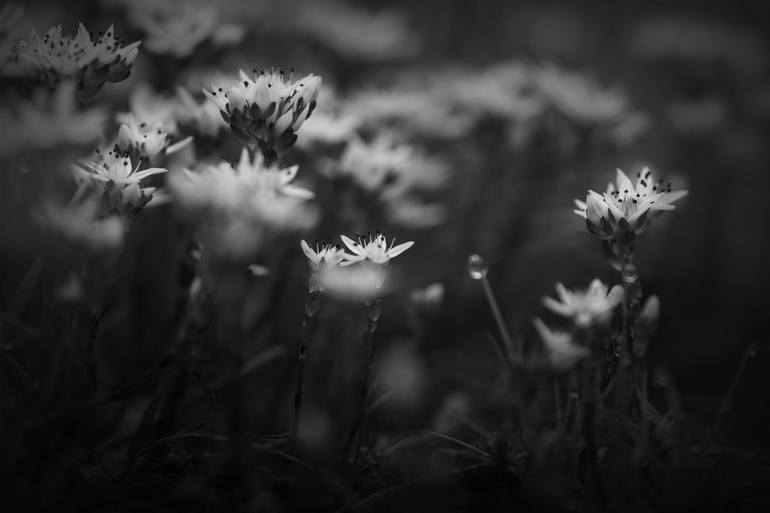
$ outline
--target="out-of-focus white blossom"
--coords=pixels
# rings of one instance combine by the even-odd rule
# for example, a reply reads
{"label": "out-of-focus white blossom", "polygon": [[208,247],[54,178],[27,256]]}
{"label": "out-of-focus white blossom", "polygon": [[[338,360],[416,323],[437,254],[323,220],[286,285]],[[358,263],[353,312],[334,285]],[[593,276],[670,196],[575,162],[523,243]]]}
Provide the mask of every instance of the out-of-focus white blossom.
{"label": "out-of-focus white blossom", "polygon": [[358,126],[372,130],[387,128],[403,131],[406,135],[415,134],[438,138],[457,138],[467,133],[471,129],[472,120],[465,114],[454,111],[449,103],[443,101],[439,94],[414,87],[399,86],[386,89],[362,91],[349,98],[346,103],[345,112],[357,121]]}
{"label": "out-of-focus white blossom", "polygon": [[65,81],[58,85],[52,96],[41,90],[35,91],[32,100],[20,100],[14,103],[6,102],[0,108],[0,125],[5,128],[0,143],[0,155],[7,154],[26,148],[50,148],[60,144],[84,145],[92,142],[99,137],[107,116],[103,109],[95,107],[78,111],[75,95],[75,82]]}
{"label": "out-of-focus white blossom", "polygon": [[616,286],[609,290],[607,285],[603,284],[600,280],[594,279],[586,290],[567,290],[562,283],[557,283],[555,287],[558,295],[558,301],[550,297],[543,297],[543,304],[552,311],[558,314],[572,319],[576,326],[583,328],[588,328],[594,325],[602,325],[607,323],[611,318],[613,311],[623,298],[623,290],[621,286]]}
{"label": "out-of-focus white blossom", "polygon": [[641,233],[649,224],[653,216],[676,207],[672,204],[686,195],[687,190],[673,191],[670,184],[661,179],[655,180],[649,168],[644,168],[637,176],[636,185],[618,168],[616,183],[609,183],[606,191],[603,195],[590,190],[585,201],[575,200],[577,209],[573,212],[586,219],[588,230],[598,237],[607,240],[620,238],[629,233]]}
{"label": "out-of-focus white blossom", "polygon": [[232,258],[250,258],[267,236],[276,231],[309,229],[315,223],[317,216],[315,210],[306,205],[306,201],[313,196],[312,191],[291,184],[298,171],[298,167],[281,168],[274,164],[266,167],[262,156],[258,151],[251,160],[245,147],[238,164],[234,166],[227,162],[207,166],[197,173],[186,169],[170,175],[168,182],[174,203],[197,222],[204,247]]}
{"label": "out-of-focus white blossom", "polygon": [[437,159],[428,157],[411,145],[395,143],[389,136],[381,135],[369,142],[356,138],[349,143],[340,159],[337,169],[339,174],[349,176],[360,186],[367,191],[376,192],[385,197],[395,197],[414,190],[436,190],[447,182],[448,176],[445,164]]}
{"label": "out-of-focus white blossom", "polygon": [[381,11],[376,13],[339,1],[325,0],[298,3],[292,15],[286,22],[286,28],[293,32],[308,35],[330,48],[345,58],[373,61],[407,57],[415,54],[420,49],[420,43],[415,33],[408,28],[405,16],[395,10]]}
{"label": "out-of-focus white blossom", "polygon": [[587,76],[580,73],[567,71],[549,63],[532,69],[531,78],[536,88],[547,103],[570,119],[578,123],[592,125],[615,123],[623,119],[630,111],[628,98],[624,92],[617,88],[604,88],[599,83]]}
{"label": "out-of-focus white blossom", "polygon": [[123,220],[118,215],[110,215],[103,217],[101,213],[101,200],[99,195],[91,195],[78,202],[66,206],[52,203],[44,203],[37,216],[38,221],[43,226],[57,233],[70,243],[90,251],[97,252],[117,249],[123,244],[125,229]]}
{"label": "out-of-focus white blossom", "polygon": [[129,100],[129,112],[116,114],[116,120],[120,123],[138,123],[153,127],[160,126],[164,132],[173,135],[178,133],[177,120],[177,113],[179,109],[178,101],[174,97],[170,98],[156,94],[150,86],[142,82],[133,88]]}
{"label": "out-of-focus white blossom", "polygon": [[715,64],[727,66],[741,76],[759,76],[768,66],[766,46],[760,34],[754,34],[744,28],[732,27],[719,21],[678,16],[655,16],[641,20],[631,36],[630,48],[636,55],[649,60],[672,60],[686,63]]}
{"label": "out-of-focus white blossom", "polygon": [[318,282],[326,294],[342,299],[353,301],[369,300],[383,294],[385,281],[388,276],[388,269],[380,265],[359,265],[345,267],[339,266],[331,267],[318,274]]}
{"label": "out-of-focus white blossom", "polygon": [[311,277],[309,281],[309,288],[310,292],[322,292],[324,285],[321,275],[338,266],[345,258],[345,253],[341,246],[317,241],[311,247],[305,240],[301,240],[300,245],[303,252],[308,259],[308,263],[312,271]]}
{"label": "out-of-focus white blossom", "polygon": [[111,25],[105,33],[92,34],[80,23],[75,37],[62,35],[61,25],[50,29],[42,39],[34,30],[28,39],[19,43],[16,52],[20,64],[26,64],[47,79],[55,81],[68,78],[77,79],[79,88],[79,94],[82,99],[89,99],[97,93],[106,81],[117,82],[124,80],[130,73],[137,54],[140,41],[125,45],[115,34]]}
{"label": "out-of-focus white blossom", "polygon": [[177,93],[180,102],[176,107],[176,117],[181,124],[190,125],[200,135],[212,138],[216,138],[222,130],[226,129],[228,125],[224,121],[217,105],[205,99],[201,102],[196,101],[186,89],[179,87]]}
{"label": "out-of-focus white blossom", "polygon": [[565,332],[553,331],[539,318],[535,318],[533,322],[537,330],[544,345],[548,361],[553,368],[558,371],[562,371],[567,370],[573,367],[581,360],[591,354],[590,350],[585,347],[577,345],[573,340],[571,335]]}
{"label": "out-of-focus white blossom", "polygon": [[144,32],[143,44],[153,53],[170,55],[179,58],[190,56],[198,46],[207,42],[217,46],[224,46],[236,44],[244,37],[245,29],[240,24],[230,23],[223,17],[222,4],[196,0],[169,0],[162,2],[151,0],[111,0],[111,3],[120,5],[126,9],[129,21],[135,26]]}

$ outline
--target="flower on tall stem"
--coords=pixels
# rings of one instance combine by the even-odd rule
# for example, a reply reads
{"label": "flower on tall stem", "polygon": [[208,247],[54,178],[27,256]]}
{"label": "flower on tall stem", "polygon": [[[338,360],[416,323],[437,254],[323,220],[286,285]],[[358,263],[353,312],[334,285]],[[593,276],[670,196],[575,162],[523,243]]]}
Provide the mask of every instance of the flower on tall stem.
{"label": "flower on tall stem", "polygon": [[300,243],[301,248],[307,259],[312,272],[309,282],[309,291],[311,294],[316,293],[320,293],[325,287],[322,277],[329,273],[331,269],[336,268],[344,259],[344,250],[338,245],[333,245],[324,241],[320,242],[316,241],[314,245],[310,246],[305,240],[301,240]]}
{"label": "flower on tall stem", "polygon": [[622,286],[617,285],[608,291],[608,286],[595,278],[586,290],[568,290],[559,282],[555,286],[559,299],[558,301],[550,297],[543,297],[542,302],[547,308],[558,314],[572,319],[576,326],[583,328],[587,328],[597,325],[604,325],[609,321],[615,308],[623,301],[623,290]]}
{"label": "flower on tall stem", "polygon": [[268,160],[272,160],[293,146],[297,138],[296,133],[304,122],[313,112],[322,82],[319,76],[311,74],[295,81],[293,71],[288,75],[282,70],[272,69],[259,72],[255,69],[251,78],[243,70],[239,71],[239,79],[222,86],[212,85],[211,90],[203,90],[204,94],[219,108],[223,117],[237,136],[252,147],[258,147]]}
{"label": "flower on tall stem", "polygon": [[671,183],[660,179],[655,179],[651,171],[645,167],[637,176],[636,185],[630,180],[624,172],[618,169],[616,182],[608,184],[606,191],[602,194],[589,190],[585,201],[575,200],[577,208],[574,212],[585,219],[589,231],[600,239],[616,241],[623,244],[633,242],[635,235],[644,231],[653,219],[664,211],[675,209],[673,203],[688,194],[686,190],[672,190]]}

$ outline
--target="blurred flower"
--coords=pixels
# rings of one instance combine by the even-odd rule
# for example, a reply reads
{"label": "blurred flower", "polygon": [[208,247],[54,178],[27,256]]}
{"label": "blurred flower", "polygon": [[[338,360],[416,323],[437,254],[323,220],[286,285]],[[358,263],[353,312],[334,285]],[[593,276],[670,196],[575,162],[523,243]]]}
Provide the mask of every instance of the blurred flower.
{"label": "blurred flower", "polygon": [[197,47],[205,42],[210,42],[218,46],[237,44],[243,37],[245,30],[241,25],[229,23],[224,20],[221,11],[221,5],[203,1],[192,1],[188,0],[159,2],[152,0],[112,0],[112,3],[121,5],[127,9],[128,18],[131,23],[146,33],[142,43],[155,54],[166,54],[181,58],[191,55]]}
{"label": "blurred flower", "polygon": [[99,135],[106,119],[106,114],[101,107],[76,111],[75,82],[66,81],[59,84],[52,96],[41,90],[34,91],[32,101],[24,100],[4,103],[0,110],[0,125],[7,128],[0,139],[0,155],[14,152],[23,148],[50,148],[60,144],[84,145],[94,141]]}
{"label": "blurred flower", "polygon": [[364,189],[370,192],[377,192],[383,196],[393,198],[415,189],[434,190],[447,182],[447,173],[444,163],[436,159],[427,157],[414,147],[407,144],[397,144],[389,136],[379,135],[370,142],[365,142],[358,138],[354,139],[349,143],[340,159],[338,170],[339,174],[349,176]]}
{"label": "blurred flower", "polygon": [[174,135],[178,132],[176,117],[180,107],[174,98],[169,98],[156,94],[148,84],[142,83],[133,88],[129,100],[130,112],[117,114],[115,119],[120,123],[130,124],[135,122],[155,127],[159,125],[167,133]]}
{"label": "blurred flower", "polygon": [[28,41],[21,41],[17,48],[17,56],[20,61],[28,64],[45,78],[55,81],[66,78],[78,79],[79,96],[85,100],[92,98],[101,88],[106,81],[117,82],[124,80],[130,73],[137,54],[140,41],[123,46],[122,41],[114,35],[113,26],[109,27],[106,33],[100,33],[95,37],[80,23],[75,38],[62,35],[61,25],[50,29],[42,39],[33,30]]}
{"label": "blurred flower", "polygon": [[413,56],[420,49],[420,43],[415,34],[407,27],[405,17],[396,11],[383,11],[374,13],[341,1],[322,1],[302,2],[298,4],[286,26],[293,32],[310,35],[345,58],[367,60],[381,60]]}
{"label": "blurred flower", "polygon": [[316,220],[315,212],[303,204],[314,195],[311,191],[291,184],[298,171],[298,167],[281,168],[274,164],[267,167],[262,156],[257,150],[252,160],[244,147],[238,164],[234,166],[227,162],[206,166],[201,172],[196,173],[186,169],[170,175],[168,181],[173,200],[184,212],[190,215],[197,221],[203,245],[210,251],[218,251],[224,256],[238,259],[251,257],[268,234],[276,230],[310,229]]}
{"label": "blurred flower", "polygon": [[321,77],[311,74],[295,81],[292,73],[288,76],[281,70],[273,70],[258,72],[254,69],[254,79],[249,78],[243,71],[239,71],[240,79],[222,87],[212,86],[212,91],[204,90],[204,94],[219,107],[225,121],[229,123],[232,130],[244,141],[252,145],[256,142],[262,151],[277,154],[291,148],[297,139],[296,133],[305,121],[313,112],[321,84]]}
{"label": "blurred flower", "polygon": [[651,218],[667,210],[672,210],[676,207],[672,203],[685,196],[688,191],[672,191],[670,183],[664,183],[663,179],[654,180],[651,171],[645,167],[637,176],[636,187],[622,171],[618,168],[616,183],[609,183],[605,193],[601,195],[589,189],[586,201],[574,200],[578,208],[574,212],[585,219],[589,232],[604,240],[613,239],[617,240],[629,234],[639,234],[649,225]]}
{"label": "blurred flower", "polygon": [[162,168],[149,168],[139,172],[139,164],[134,168],[129,154],[116,145],[111,149],[97,149],[95,155],[87,160],[82,160],[76,165],[72,165],[72,171],[77,181],[83,186],[100,190],[107,194],[110,199],[111,206],[119,212],[124,213],[132,212],[142,208],[152,200],[155,187],[142,187],[140,182],[153,175],[168,172]]}
{"label": "blurred flower", "polygon": [[111,215],[104,217],[100,215],[101,201],[98,195],[91,195],[81,201],[65,206],[46,202],[37,216],[38,222],[62,236],[71,243],[91,251],[97,252],[116,249],[122,245],[125,231],[123,221],[119,216]]}
{"label": "blurred flower", "polygon": [[617,285],[608,291],[608,286],[604,284],[598,279],[594,279],[586,290],[569,291],[561,283],[557,283],[555,287],[559,297],[558,301],[548,297],[543,298],[543,304],[552,311],[562,316],[571,318],[576,325],[581,328],[588,328],[596,324],[606,324],[610,319],[613,311],[623,298],[623,288]]}
{"label": "blurred flower", "polygon": [[568,119],[579,125],[598,127],[608,130],[610,139],[619,144],[626,144],[646,130],[648,124],[646,116],[632,110],[629,104],[627,95],[618,88],[604,88],[596,81],[589,77],[579,73],[566,71],[550,63],[532,69],[531,76],[534,85],[547,103]]}
{"label": "blurred flower", "polygon": [[392,128],[404,132],[407,139],[410,133],[440,138],[458,138],[470,130],[471,120],[466,115],[452,111],[451,106],[436,93],[415,87],[398,86],[392,88],[359,92],[346,102],[345,112],[354,118],[359,126],[375,130],[383,128]]}
{"label": "blurred flower", "polygon": [[168,155],[178,152],[192,142],[192,136],[170,145],[168,133],[164,130],[162,123],[150,127],[144,122],[139,123],[132,115],[123,117],[124,122],[120,127],[117,139],[117,145],[120,150],[127,153],[135,158],[146,159],[151,163],[155,163],[160,154]]}
{"label": "blurred flower", "polygon": [[660,301],[657,295],[651,295],[645,303],[640,313],[638,318],[640,322],[648,326],[656,326],[660,313]]}
{"label": "blurred flower", "polygon": [[200,135],[214,138],[218,136],[220,132],[228,126],[223,119],[218,107],[213,103],[207,100],[200,102],[196,101],[185,88],[179,87],[176,91],[181,103],[176,106],[176,116],[180,123],[192,125],[193,129]]}
{"label": "blurred flower", "polygon": [[569,333],[553,331],[539,318],[535,318],[533,322],[544,344],[549,363],[558,371],[562,371],[570,369],[582,359],[591,354],[588,348],[576,345],[573,341],[572,337]]}
{"label": "blurred flower", "polygon": [[344,235],[340,236],[343,242],[352,253],[343,255],[345,259],[340,265],[345,266],[360,262],[370,262],[382,266],[387,265],[391,259],[399,255],[414,245],[413,241],[406,242],[394,247],[395,237],[388,246],[386,237],[378,231],[373,238],[370,232],[367,237],[357,234],[357,242]]}
{"label": "blurred flower", "polygon": [[434,311],[439,307],[443,300],[445,292],[445,286],[441,283],[433,283],[421,289],[413,289],[410,293],[410,299],[417,308],[423,311]]}
{"label": "blurred flower", "polygon": [[501,117],[513,121],[527,121],[541,113],[544,107],[544,102],[532,89],[528,67],[516,62],[509,62],[478,71],[460,69],[441,75],[436,79],[448,101],[457,108],[468,111],[475,116]]}
{"label": "blurred flower", "polygon": [[675,60],[687,62],[724,65],[741,76],[759,76],[767,67],[767,53],[761,34],[753,34],[744,28],[731,27],[719,21],[677,16],[656,16],[640,21],[631,38],[630,47],[640,57],[651,60]]}

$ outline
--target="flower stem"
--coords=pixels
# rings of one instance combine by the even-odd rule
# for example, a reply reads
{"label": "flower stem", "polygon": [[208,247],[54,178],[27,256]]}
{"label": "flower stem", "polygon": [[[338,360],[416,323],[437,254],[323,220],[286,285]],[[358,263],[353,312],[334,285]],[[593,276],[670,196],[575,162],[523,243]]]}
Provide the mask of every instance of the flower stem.
{"label": "flower stem", "polygon": [[[369,391],[369,383],[372,371],[374,358],[373,343],[373,335],[377,327],[377,320],[381,312],[382,302],[381,298],[367,303],[367,317],[364,331],[362,334],[362,340],[367,353],[363,369],[361,382],[359,392],[357,410],[355,419],[347,438],[344,454],[354,463],[357,459],[358,451],[356,446],[357,436],[366,419],[366,401]],[[351,450],[355,451],[351,455]]]}
{"label": "flower stem", "polygon": [[742,376],[744,372],[749,359],[753,357],[756,353],[756,348],[753,344],[749,344],[744,352],[740,362],[727,391],[723,399],[718,413],[711,428],[710,433],[711,442],[709,445],[713,444],[714,439],[717,433],[723,418],[730,409],[733,397]]}
{"label": "flower stem", "polygon": [[513,376],[515,373],[515,367],[513,359],[511,355],[512,340],[504,321],[493,292],[486,276],[480,279],[487,300],[498,328],[504,341],[500,343],[499,339],[493,337],[497,345],[503,359]]}
{"label": "flower stem", "polygon": [[290,440],[295,440],[297,436],[300,419],[303,393],[304,383],[304,373],[305,363],[307,356],[307,347],[309,336],[310,325],[314,316],[317,311],[317,304],[319,300],[319,294],[311,292],[306,305],[302,325],[302,333],[297,358],[297,374],[294,398],[294,409],[291,426],[290,435]]}

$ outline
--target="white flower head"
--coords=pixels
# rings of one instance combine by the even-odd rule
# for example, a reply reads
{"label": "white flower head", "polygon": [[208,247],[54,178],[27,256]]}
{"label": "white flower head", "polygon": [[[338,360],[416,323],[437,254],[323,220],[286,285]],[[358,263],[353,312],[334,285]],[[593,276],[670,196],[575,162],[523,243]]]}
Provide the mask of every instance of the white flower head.
{"label": "white flower head", "polygon": [[311,74],[295,81],[293,71],[289,74],[277,69],[264,70],[259,72],[255,69],[251,77],[241,70],[238,79],[221,86],[212,85],[211,91],[204,89],[204,93],[220,110],[224,119],[241,139],[251,144],[255,143],[264,150],[276,153],[284,152],[293,146],[297,138],[296,133],[308,117],[313,113],[322,82],[319,76]]}
{"label": "white flower head", "polygon": [[590,355],[590,349],[575,344],[570,334],[565,332],[552,331],[541,319],[535,318],[533,322],[544,344],[549,363],[558,371],[563,371],[571,368],[584,358]]}
{"label": "white flower head", "polygon": [[121,212],[132,211],[141,208],[151,201],[155,187],[142,187],[140,182],[151,176],[168,172],[165,168],[149,168],[140,171],[141,161],[133,168],[131,156],[116,145],[111,149],[97,149],[95,155],[91,158],[82,160],[71,168],[76,179],[82,186],[100,189],[110,196],[112,206]]}
{"label": "white flower head", "polygon": [[105,33],[92,34],[80,23],[75,37],[62,35],[61,25],[50,29],[42,39],[34,30],[30,36],[29,40],[20,42],[17,49],[17,56],[20,62],[25,62],[47,79],[57,81],[63,78],[78,79],[81,99],[90,99],[99,91],[106,81],[117,82],[124,80],[130,73],[137,54],[140,42],[135,42],[124,46],[122,41],[115,36],[113,26],[109,27]]}
{"label": "white flower head", "polygon": [[177,106],[176,116],[181,124],[191,125],[194,130],[199,134],[206,137],[213,138],[217,137],[221,131],[228,126],[225,122],[216,104],[210,101],[204,99],[203,103],[197,102],[186,89],[179,87],[177,93],[180,102]]}
{"label": "white flower head", "polygon": [[347,266],[359,262],[368,262],[382,266],[386,266],[391,259],[399,255],[414,245],[413,241],[403,243],[395,246],[395,237],[388,246],[386,236],[378,230],[374,235],[370,233],[365,236],[357,234],[357,242],[344,235],[340,236],[343,242],[353,254],[345,254],[345,259],[340,265]]}
{"label": "white flower head", "polygon": [[641,233],[649,224],[652,217],[665,211],[675,209],[673,203],[688,194],[686,190],[673,191],[670,184],[661,179],[656,180],[647,167],[638,173],[636,185],[618,168],[616,183],[609,183],[606,192],[602,194],[589,190],[586,201],[574,200],[577,208],[574,212],[585,219],[589,231],[598,237],[605,240],[618,239],[627,235]]}
{"label": "white flower head", "polygon": [[325,288],[326,274],[332,269],[337,267],[344,259],[345,254],[340,245],[333,245],[324,241],[321,242],[317,241],[312,246],[302,239],[300,243],[301,248],[308,260],[309,265],[312,270],[312,274],[309,283],[310,292],[320,292]]}
{"label": "white flower head", "polygon": [[608,293],[608,286],[604,284],[598,279],[594,279],[586,290],[577,290],[571,291],[565,288],[561,283],[557,283],[555,288],[559,297],[558,301],[550,297],[544,297],[542,301],[547,308],[558,314],[572,319],[576,326],[583,328],[588,328],[594,325],[606,324],[610,319],[614,308],[623,300],[623,288],[615,285]]}

